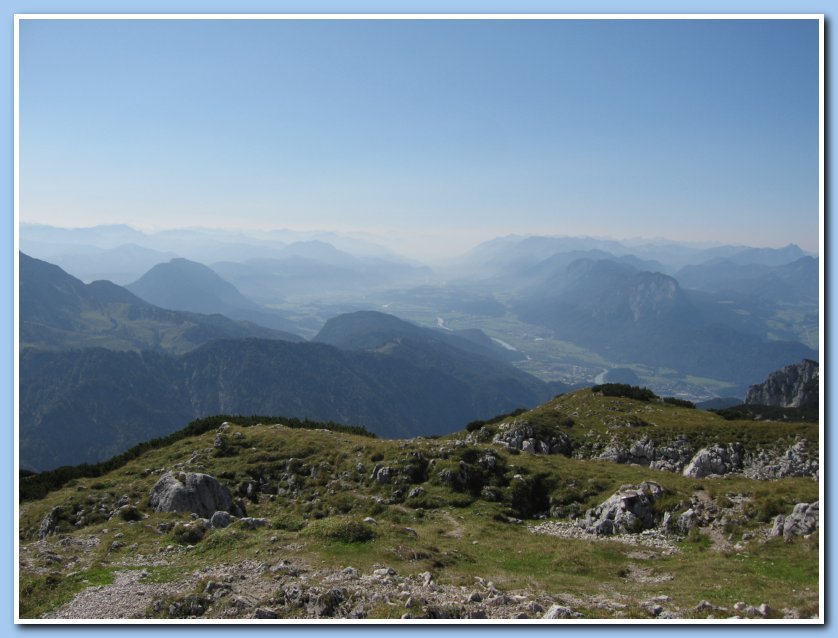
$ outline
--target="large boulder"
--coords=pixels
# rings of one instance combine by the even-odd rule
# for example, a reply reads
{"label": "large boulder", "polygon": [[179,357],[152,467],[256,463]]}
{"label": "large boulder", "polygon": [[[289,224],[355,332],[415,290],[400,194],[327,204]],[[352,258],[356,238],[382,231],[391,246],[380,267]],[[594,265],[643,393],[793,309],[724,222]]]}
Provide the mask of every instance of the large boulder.
{"label": "large boulder", "polygon": [[213,476],[197,473],[180,473],[176,475],[169,472],[161,477],[151,490],[149,501],[154,510],[160,512],[190,512],[204,518],[210,518],[217,511],[226,511],[236,514],[237,510],[228,489],[220,483]]}
{"label": "large boulder", "polygon": [[608,535],[620,533],[637,533],[656,526],[656,515],[653,507],[654,503],[663,493],[661,486],[653,482],[643,482],[639,486],[627,485],[622,486],[614,495],[598,506],[587,511],[585,520],[581,525],[589,532],[600,535]]}

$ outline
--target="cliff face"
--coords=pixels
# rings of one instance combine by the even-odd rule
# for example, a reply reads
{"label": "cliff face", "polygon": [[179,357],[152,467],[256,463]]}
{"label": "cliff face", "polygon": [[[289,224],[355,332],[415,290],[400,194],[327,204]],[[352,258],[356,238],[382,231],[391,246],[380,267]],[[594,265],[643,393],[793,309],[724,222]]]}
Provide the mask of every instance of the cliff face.
{"label": "cliff face", "polygon": [[745,400],[746,404],[799,408],[813,405],[817,405],[819,396],[819,364],[811,360],[805,359],[799,363],[787,366],[769,375],[765,382],[750,387]]}

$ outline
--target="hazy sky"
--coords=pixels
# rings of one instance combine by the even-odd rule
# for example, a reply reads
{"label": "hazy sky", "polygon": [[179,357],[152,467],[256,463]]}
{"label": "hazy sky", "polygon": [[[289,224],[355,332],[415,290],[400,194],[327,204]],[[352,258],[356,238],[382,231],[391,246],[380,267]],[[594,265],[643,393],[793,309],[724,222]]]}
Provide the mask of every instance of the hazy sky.
{"label": "hazy sky", "polygon": [[818,245],[818,25],[816,21],[615,21],[284,21],[163,21],[23,20],[20,26],[20,221],[70,226],[128,222],[142,228],[185,226],[362,230],[396,238],[416,255],[464,250],[480,240],[507,233],[583,234],[618,238],[648,236],[781,246],[792,241],[813,252]]}

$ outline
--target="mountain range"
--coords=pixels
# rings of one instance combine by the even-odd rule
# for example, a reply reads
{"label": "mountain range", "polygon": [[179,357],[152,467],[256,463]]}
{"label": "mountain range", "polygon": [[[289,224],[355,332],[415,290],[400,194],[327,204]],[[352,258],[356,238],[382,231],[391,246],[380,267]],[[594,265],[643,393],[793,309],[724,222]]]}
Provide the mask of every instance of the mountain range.
{"label": "mountain range", "polygon": [[[365,425],[388,437],[439,434],[497,413],[531,405],[592,380],[658,384],[694,401],[715,396],[744,397],[747,387],[773,370],[803,359],[817,359],[817,352],[800,341],[817,345],[819,262],[793,245],[772,250],[738,246],[694,247],[662,243],[633,244],[584,238],[508,237],[487,242],[463,257],[456,275],[448,282],[422,266],[362,244],[366,254],[354,254],[317,238],[302,239],[268,232],[262,237],[197,229],[145,234],[126,226],[89,229],[25,228],[25,245],[85,256],[88,272],[111,269],[123,250],[122,274],[146,260],[161,259],[124,287],[102,279],[86,283],[45,261],[20,254],[21,456],[33,469],[102,458],[148,436],[162,435],[184,420],[215,412],[268,413]],[[182,257],[202,246],[210,265]],[[181,245],[183,252],[163,252]]]}
{"label": "mountain range", "polygon": [[37,469],[101,460],[147,438],[166,434],[190,418],[223,412],[276,414],[346,423],[363,423],[375,432],[395,437],[446,433],[470,421],[541,402],[566,386],[547,384],[515,368],[505,361],[504,349],[470,331],[467,338],[414,325],[377,312],[332,319],[313,343],[301,342],[300,338],[224,318],[161,309],[108,282],[82,283],[55,266],[21,255],[20,457],[22,466]]}
{"label": "mountain range", "polygon": [[742,322],[724,306],[686,292],[673,277],[660,273],[642,271],[619,261],[580,259],[537,284],[521,291],[513,306],[524,321],[550,327],[558,338],[583,345],[615,361],[636,362],[651,366],[677,369],[685,374],[721,379],[735,385],[742,393],[752,381],[790,362],[806,358],[817,358],[815,351],[798,342],[767,339],[756,332],[737,329]]}
{"label": "mountain range", "polygon": [[144,301],[124,288],[107,281],[97,281],[85,284],[56,266],[21,253],[19,263],[20,345],[54,349],[76,349],[90,347],[102,347],[118,350],[148,350],[178,353],[187,351],[214,339],[245,337],[302,341],[298,335],[266,328],[245,322],[237,322],[218,314],[207,315],[163,309]]}

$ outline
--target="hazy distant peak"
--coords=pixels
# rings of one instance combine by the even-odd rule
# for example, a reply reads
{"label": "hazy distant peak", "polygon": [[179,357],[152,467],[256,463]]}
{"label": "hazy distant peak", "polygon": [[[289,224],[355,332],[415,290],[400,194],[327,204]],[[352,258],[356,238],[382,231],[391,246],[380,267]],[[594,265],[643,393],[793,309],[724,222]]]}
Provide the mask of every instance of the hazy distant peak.
{"label": "hazy distant peak", "polygon": [[165,263],[157,264],[136,281],[126,286],[132,292],[149,302],[165,308],[210,314],[224,311],[225,306],[249,306],[254,305],[239,292],[234,285],[225,280],[207,266],[184,258],[175,258]]}
{"label": "hazy distant peak", "polygon": [[369,310],[365,310],[339,315],[328,320],[314,339],[315,341],[346,348],[369,347],[369,344],[380,345],[380,341],[389,339],[393,336],[415,335],[421,333],[424,329],[390,314]]}

